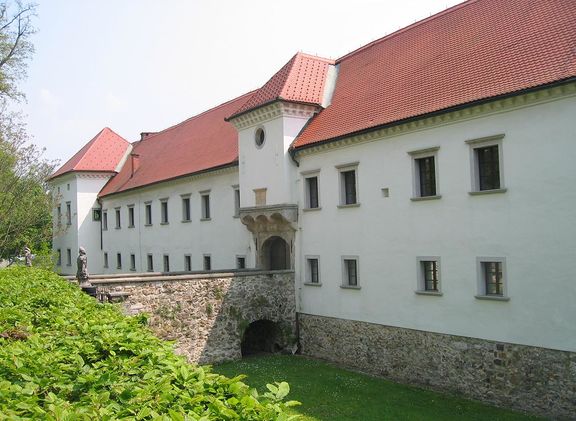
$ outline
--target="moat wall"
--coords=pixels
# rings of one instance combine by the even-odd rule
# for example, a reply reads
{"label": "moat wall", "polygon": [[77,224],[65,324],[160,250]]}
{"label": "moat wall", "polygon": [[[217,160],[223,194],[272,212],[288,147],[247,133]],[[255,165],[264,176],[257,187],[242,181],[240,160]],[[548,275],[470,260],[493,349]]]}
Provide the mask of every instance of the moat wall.
{"label": "moat wall", "polygon": [[291,347],[296,341],[295,328],[296,321],[293,272],[289,271],[272,271],[268,272],[250,272],[194,274],[171,276],[149,276],[122,278],[92,279],[92,283],[98,287],[98,294],[127,293],[126,299],[122,304],[125,312],[131,314],[143,312],[148,313],[150,327],[162,339],[176,341],[176,351],[190,360],[201,364],[214,363],[241,358],[241,343],[245,329],[254,321],[267,320],[277,323],[281,335],[277,339],[277,348]]}
{"label": "moat wall", "polygon": [[576,353],[420,331],[349,320],[317,316],[299,313],[299,326],[301,350],[303,354],[327,360],[362,371],[401,382],[422,386],[431,389],[447,391],[500,406],[522,410],[560,419],[576,419]]}

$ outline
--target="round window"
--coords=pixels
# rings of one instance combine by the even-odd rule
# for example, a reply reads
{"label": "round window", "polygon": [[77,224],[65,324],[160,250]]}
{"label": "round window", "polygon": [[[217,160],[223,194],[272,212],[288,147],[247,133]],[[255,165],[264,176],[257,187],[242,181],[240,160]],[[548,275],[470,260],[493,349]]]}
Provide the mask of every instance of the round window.
{"label": "round window", "polygon": [[258,128],[255,132],[255,142],[257,146],[257,147],[261,147],[263,144],[265,140],[265,132],[263,128]]}

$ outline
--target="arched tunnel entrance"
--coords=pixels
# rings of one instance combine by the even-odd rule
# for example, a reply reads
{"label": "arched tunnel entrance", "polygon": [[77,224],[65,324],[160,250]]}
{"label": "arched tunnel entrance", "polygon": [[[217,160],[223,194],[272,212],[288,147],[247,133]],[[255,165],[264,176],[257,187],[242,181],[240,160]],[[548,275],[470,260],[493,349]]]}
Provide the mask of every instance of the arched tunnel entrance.
{"label": "arched tunnel entrance", "polygon": [[261,261],[264,270],[281,270],[290,269],[290,248],[284,239],[278,236],[273,236],[265,241],[262,246],[262,256]]}
{"label": "arched tunnel entrance", "polygon": [[269,320],[258,320],[251,323],[246,329],[243,336],[241,344],[241,349],[242,357],[262,353],[271,353],[281,351],[280,340],[281,338],[280,331],[278,324]]}

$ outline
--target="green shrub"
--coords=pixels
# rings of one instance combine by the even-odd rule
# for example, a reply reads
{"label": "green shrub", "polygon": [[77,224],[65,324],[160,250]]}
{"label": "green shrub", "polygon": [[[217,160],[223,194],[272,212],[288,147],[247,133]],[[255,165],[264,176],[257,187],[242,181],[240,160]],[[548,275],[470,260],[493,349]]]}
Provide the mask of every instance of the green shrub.
{"label": "green shrub", "polygon": [[0,420],[38,419],[55,420],[113,420],[117,419],[212,420],[286,420],[292,418],[285,414],[285,408],[298,404],[292,401],[282,402],[289,390],[288,384],[283,382],[268,386],[268,393],[261,395],[242,382],[244,375],[230,379],[211,372],[210,368],[191,365],[173,353],[172,344],[158,340],[145,326],[145,316],[125,317],[112,304],[100,304],[74,286],[52,273],[32,268],[17,267],[0,271]]}

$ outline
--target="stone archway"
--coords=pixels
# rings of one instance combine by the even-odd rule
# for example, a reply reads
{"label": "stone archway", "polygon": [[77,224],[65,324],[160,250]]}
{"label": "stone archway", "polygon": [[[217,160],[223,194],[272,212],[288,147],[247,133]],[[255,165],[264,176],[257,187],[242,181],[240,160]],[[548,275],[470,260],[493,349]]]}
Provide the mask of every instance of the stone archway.
{"label": "stone archway", "polygon": [[290,255],[290,247],[284,239],[278,236],[273,236],[269,238],[262,244],[260,260],[262,264],[262,268],[265,270],[285,270],[291,268]]}
{"label": "stone archway", "polygon": [[277,323],[265,319],[261,319],[251,323],[246,329],[243,336],[241,344],[241,352],[243,357],[260,353],[271,353],[280,351],[282,347],[280,346],[281,338],[280,329]]}

